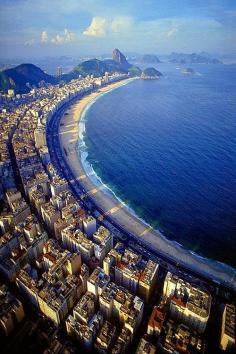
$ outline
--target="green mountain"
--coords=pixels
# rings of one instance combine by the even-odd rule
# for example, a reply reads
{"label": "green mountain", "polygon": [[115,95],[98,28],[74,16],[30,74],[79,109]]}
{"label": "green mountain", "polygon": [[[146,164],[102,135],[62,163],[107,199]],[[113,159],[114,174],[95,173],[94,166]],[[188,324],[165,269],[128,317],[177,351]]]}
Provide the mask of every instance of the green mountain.
{"label": "green mountain", "polygon": [[124,55],[116,48],[113,52],[113,59],[102,60],[94,59],[85,61],[79,64],[69,73],[63,75],[59,78],[49,75],[33,64],[22,64],[14,68],[8,69],[0,72],[0,91],[5,93],[9,89],[14,89],[16,93],[24,93],[29,92],[32,87],[38,87],[42,83],[56,84],[63,81],[68,82],[73,79],[79,78],[79,76],[85,77],[88,75],[92,75],[95,77],[103,76],[105,72],[112,73],[116,72],[121,73],[130,73],[131,76],[140,76],[142,72],[141,69],[128,63]]}
{"label": "green mountain", "polygon": [[24,93],[29,92],[30,88],[38,85],[42,82],[53,84],[57,83],[57,79],[52,76],[47,74],[38,67],[32,64],[22,64],[14,68],[8,69],[0,72],[0,90],[6,93],[8,89],[14,89],[16,93]]}
{"label": "green mountain", "polygon": [[80,75],[85,76],[89,75],[100,76],[105,74],[106,70],[106,66],[103,61],[96,59],[90,59],[92,60],[85,61],[77,65],[73,70],[74,73]]}
{"label": "green mountain", "polygon": [[112,54],[113,59],[108,59],[103,61],[96,59],[92,59],[81,63],[77,65],[69,75],[73,75],[74,77],[80,75],[85,76],[90,75],[94,75],[94,78],[105,74],[105,72],[112,73],[117,72],[122,73],[126,73],[130,72],[131,76],[141,75],[141,71],[139,68],[128,63],[124,55],[117,49],[115,49]]}
{"label": "green mountain", "polygon": [[146,68],[145,71],[144,69],[141,75],[142,78],[158,78],[163,75],[162,74],[162,73],[155,69],[156,68],[151,67],[150,68]]}

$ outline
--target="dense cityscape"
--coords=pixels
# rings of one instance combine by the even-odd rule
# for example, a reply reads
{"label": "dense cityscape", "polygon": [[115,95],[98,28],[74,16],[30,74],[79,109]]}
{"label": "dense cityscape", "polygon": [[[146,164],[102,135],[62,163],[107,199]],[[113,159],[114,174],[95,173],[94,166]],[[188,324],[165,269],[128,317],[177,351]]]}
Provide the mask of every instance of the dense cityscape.
{"label": "dense cityscape", "polygon": [[[39,88],[32,88],[28,94],[15,94],[13,89],[0,96],[0,118],[1,122],[0,145],[1,206],[0,213],[0,272],[1,276],[0,295],[0,328],[3,353],[79,353],[84,352],[113,353],[212,353],[233,352],[235,348],[235,292],[218,284],[199,278],[175,265],[167,263],[140,244],[129,239],[95,209],[84,191],[80,189],[79,181],[75,181],[66,168],[62,169],[50,146],[56,142],[61,116],[67,114],[68,105],[103,86],[126,79],[129,75],[116,73],[111,75],[107,73],[102,77],[96,78],[90,76],[55,85],[43,85]],[[66,156],[66,152],[61,151],[61,162]]]}

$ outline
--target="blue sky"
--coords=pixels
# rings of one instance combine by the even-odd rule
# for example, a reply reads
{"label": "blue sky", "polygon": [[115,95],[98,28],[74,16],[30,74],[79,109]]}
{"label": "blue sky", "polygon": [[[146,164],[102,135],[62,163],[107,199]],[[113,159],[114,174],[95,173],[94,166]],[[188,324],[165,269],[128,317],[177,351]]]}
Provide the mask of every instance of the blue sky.
{"label": "blue sky", "polygon": [[236,0],[122,0],[0,0],[0,45],[1,57],[12,57],[58,55],[70,55],[74,56],[97,55],[110,52],[115,46],[126,52],[151,53],[168,53],[172,51],[181,51],[185,52],[204,51],[215,53],[221,53],[236,52]]}

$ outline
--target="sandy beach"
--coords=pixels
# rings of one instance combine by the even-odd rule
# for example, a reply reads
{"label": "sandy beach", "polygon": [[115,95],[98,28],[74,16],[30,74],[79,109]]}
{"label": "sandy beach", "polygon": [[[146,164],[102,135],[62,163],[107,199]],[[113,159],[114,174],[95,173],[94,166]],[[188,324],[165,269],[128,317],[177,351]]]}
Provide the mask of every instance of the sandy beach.
{"label": "sandy beach", "polygon": [[95,100],[100,95],[128,83],[131,79],[127,79],[101,88],[97,91],[87,95],[68,108],[61,118],[61,123],[59,129],[59,139],[63,154],[73,174],[75,180],[79,181],[80,185],[93,200],[94,202],[103,213],[104,217],[108,215],[110,219],[133,235],[141,242],[158,253],[165,255],[173,260],[189,269],[197,271],[212,279],[229,284],[236,289],[236,277],[235,273],[221,264],[216,262],[211,262],[206,259],[193,254],[189,251],[183,248],[178,246],[165,238],[160,232],[154,230],[139,219],[133,214],[129,210],[125,205],[116,199],[104,192],[105,186],[94,184],[91,179],[86,173],[78,153],[77,148],[79,142],[79,121],[85,108]]}

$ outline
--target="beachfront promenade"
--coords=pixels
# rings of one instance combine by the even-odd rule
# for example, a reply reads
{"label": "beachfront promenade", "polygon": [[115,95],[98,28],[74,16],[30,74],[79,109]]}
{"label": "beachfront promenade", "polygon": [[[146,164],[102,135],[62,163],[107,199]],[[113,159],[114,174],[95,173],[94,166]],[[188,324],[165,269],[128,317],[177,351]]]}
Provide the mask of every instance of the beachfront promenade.
{"label": "beachfront promenade", "polygon": [[91,176],[87,175],[78,152],[78,147],[81,145],[80,126],[79,122],[83,112],[89,104],[91,104],[98,96],[129,82],[130,79],[111,84],[87,95],[64,109],[57,112],[52,119],[57,120],[58,135],[54,133],[59,143],[58,150],[60,155],[59,159],[66,161],[66,168],[70,170],[68,174],[71,183],[78,186],[83,191],[79,196],[86,201],[86,196],[91,200],[102,215],[100,219],[106,218],[116,227],[134,240],[143,245],[154,253],[161,256],[166,260],[184,267],[186,270],[190,270],[202,275],[209,279],[218,281],[222,284],[230,286],[232,288],[236,289],[236,277],[233,271],[226,271],[224,267],[216,262],[212,264],[205,260],[174,244],[163,237],[160,232],[154,230],[132,214],[127,207],[110,194],[105,191],[103,185],[98,185],[93,182]]}

